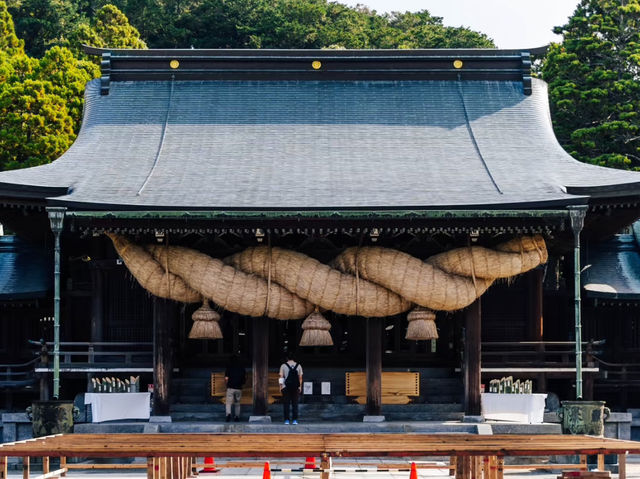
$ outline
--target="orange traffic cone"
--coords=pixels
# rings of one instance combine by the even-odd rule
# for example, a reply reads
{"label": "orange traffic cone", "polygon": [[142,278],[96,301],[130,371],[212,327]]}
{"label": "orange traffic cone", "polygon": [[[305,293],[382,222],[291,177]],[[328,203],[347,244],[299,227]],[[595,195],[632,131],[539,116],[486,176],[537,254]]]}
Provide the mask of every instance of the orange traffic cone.
{"label": "orange traffic cone", "polygon": [[305,463],[304,469],[316,469],[316,464],[315,457],[307,457]]}
{"label": "orange traffic cone", "polygon": [[220,472],[218,471],[220,470],[215,467],[215,461],[213,457],[206,457],[204,458],[205,468],[199,472],[206,473],[213,473]]}
{"label": "orange traffic cone", "polygon": [[409,479],[418,479],[417,468],[415,462],[412,462],[411,464],[410,477]]}
{"label": "orange traffic cone", "polygon": [[271,476],[269,462],[265,462],[264,466],[263,475],[263,479],[271,479]]}

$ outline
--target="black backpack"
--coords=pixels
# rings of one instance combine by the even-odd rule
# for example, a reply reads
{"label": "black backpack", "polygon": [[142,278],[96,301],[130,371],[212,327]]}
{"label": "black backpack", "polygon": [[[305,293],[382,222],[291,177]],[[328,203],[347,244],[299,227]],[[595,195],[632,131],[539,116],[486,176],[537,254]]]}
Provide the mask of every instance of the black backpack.
{"label": "black backpack", "polygon": [[294,367],[291,366],[287,363],[285,363],[289,369],[289,371],[284,383],[286,388],[291,390],[294,389],[298,389],[300,386],[300,381],[297,367],[298,368],[299,364],[297,362]]}

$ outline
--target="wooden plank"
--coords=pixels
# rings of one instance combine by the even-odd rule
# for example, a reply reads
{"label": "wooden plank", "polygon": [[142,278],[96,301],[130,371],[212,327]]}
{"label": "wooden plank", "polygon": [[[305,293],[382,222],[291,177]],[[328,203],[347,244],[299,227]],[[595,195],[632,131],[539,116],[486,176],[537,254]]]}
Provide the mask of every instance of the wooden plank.
{"label": "wooden plank", "polygon": [[29,456],[25,456],[24,458],[23,456],[23,479],[29,479],[30,473],[30,460]]}
{"label": "wooden plank", "polygon": [[597,457],[597,467],[599,471],[604,471],[605,469],[605,458],[604,454],[598,454]]}
{"label": "wooden plank", "polygon": [[42,459],[42,464],[43,474],[46,474],[50,472],[50,459],[48,456],[44,456]]}
{"label": "wooden plank", "polygon": [[61,477],[66,477],[66,473],[67,469],[66,470],[67,463],[66,458],[65,456],[61,456],[60,459],[60,469],[63,469],[64,471],[61,475]]}
{"label": "wooden plank", "polygon": [[[420,374],[417,372],[397,372],[383,371],[381,378],[382,394],[381,398],[382,404],[409,404],[412,400],[410,396],[420,396]],[[355,401],[359,404],[366,404],[366,374],[363,372],[345,372],[346,396],[356,396]]]}

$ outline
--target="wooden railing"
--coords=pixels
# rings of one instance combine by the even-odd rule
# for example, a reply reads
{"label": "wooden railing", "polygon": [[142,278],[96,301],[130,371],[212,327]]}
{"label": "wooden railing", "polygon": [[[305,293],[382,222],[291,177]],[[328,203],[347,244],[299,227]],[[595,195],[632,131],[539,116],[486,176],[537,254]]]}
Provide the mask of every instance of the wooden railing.
{"label": "wooden railing", "polygon": [[34,370],[34,366],[39,362],[39,358],[34,359],[25,363],[13,364],[0,364],[0,389],[21,388],[34,385],[36,381]]}
{"label": "wooden railing", "polygon": [[623,387],[629,387],[640,388],[640,363],[616,363],[605,361],[597,357],[595,359],[602,372],[601,376],[595,386],[602,387],[616,388]]}
{"label": "wooden railing", "polygon": [[[575,368],[575,343],[570,341],[520,341],[516,342],[483,342],[481,351],[483,367],[519,367],[523,366],[543,368]],[[605,343],[604,339],[597,341],[582,342],[583,358],[583,367],[597,367],[594,357],[602,352],[598,349]]]}
{"label": "wooden railing", "polygon": [[[153,343],[149,342],[60,342],[60,372],[76,372],[139,371],[153,370]],[[53,342],[30,341],[31,344],[40,346],[40,351],[36,353],[40,356],[40,362],[36,367],[36,372],[48,372],[52,370],[53,358]]]}

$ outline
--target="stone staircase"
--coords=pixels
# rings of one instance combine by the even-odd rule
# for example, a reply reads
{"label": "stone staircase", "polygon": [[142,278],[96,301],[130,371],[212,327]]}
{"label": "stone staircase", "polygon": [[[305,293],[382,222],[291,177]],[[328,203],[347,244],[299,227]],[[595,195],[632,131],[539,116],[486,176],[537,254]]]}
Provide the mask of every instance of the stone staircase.
{"label": "stone staircase", "polygon": [[[464,415],[461,403],[463,388],[460,378],[450,368],[421,368],[421,396],[414,403],[405,405],[383,405],[382,412],[387,421],[413,422],[418,421],[460,421]],[[298,415],[306,422],[324,422],[331,421],[361,422],[365,412],[365,406],[353,403],[345,396],[344,371],[305,368],[304,380],[314,382],[314,393],[320,393],[320,381],[331,381],[332,395],[315,394],[301,396]],[[181,376],[173,378],[171,387],[174,392],[171,407],[171,416],[173,422],[222,422],[225,418],[224,404],[210,398],[210,369],[200,368],[187,368],[181,370]],[[268,409],[273,422],[283,421],[283,413],[281,404],[271,404]],[[251,411],[250,406],[243,406],[241,421],[247,421]]]}

